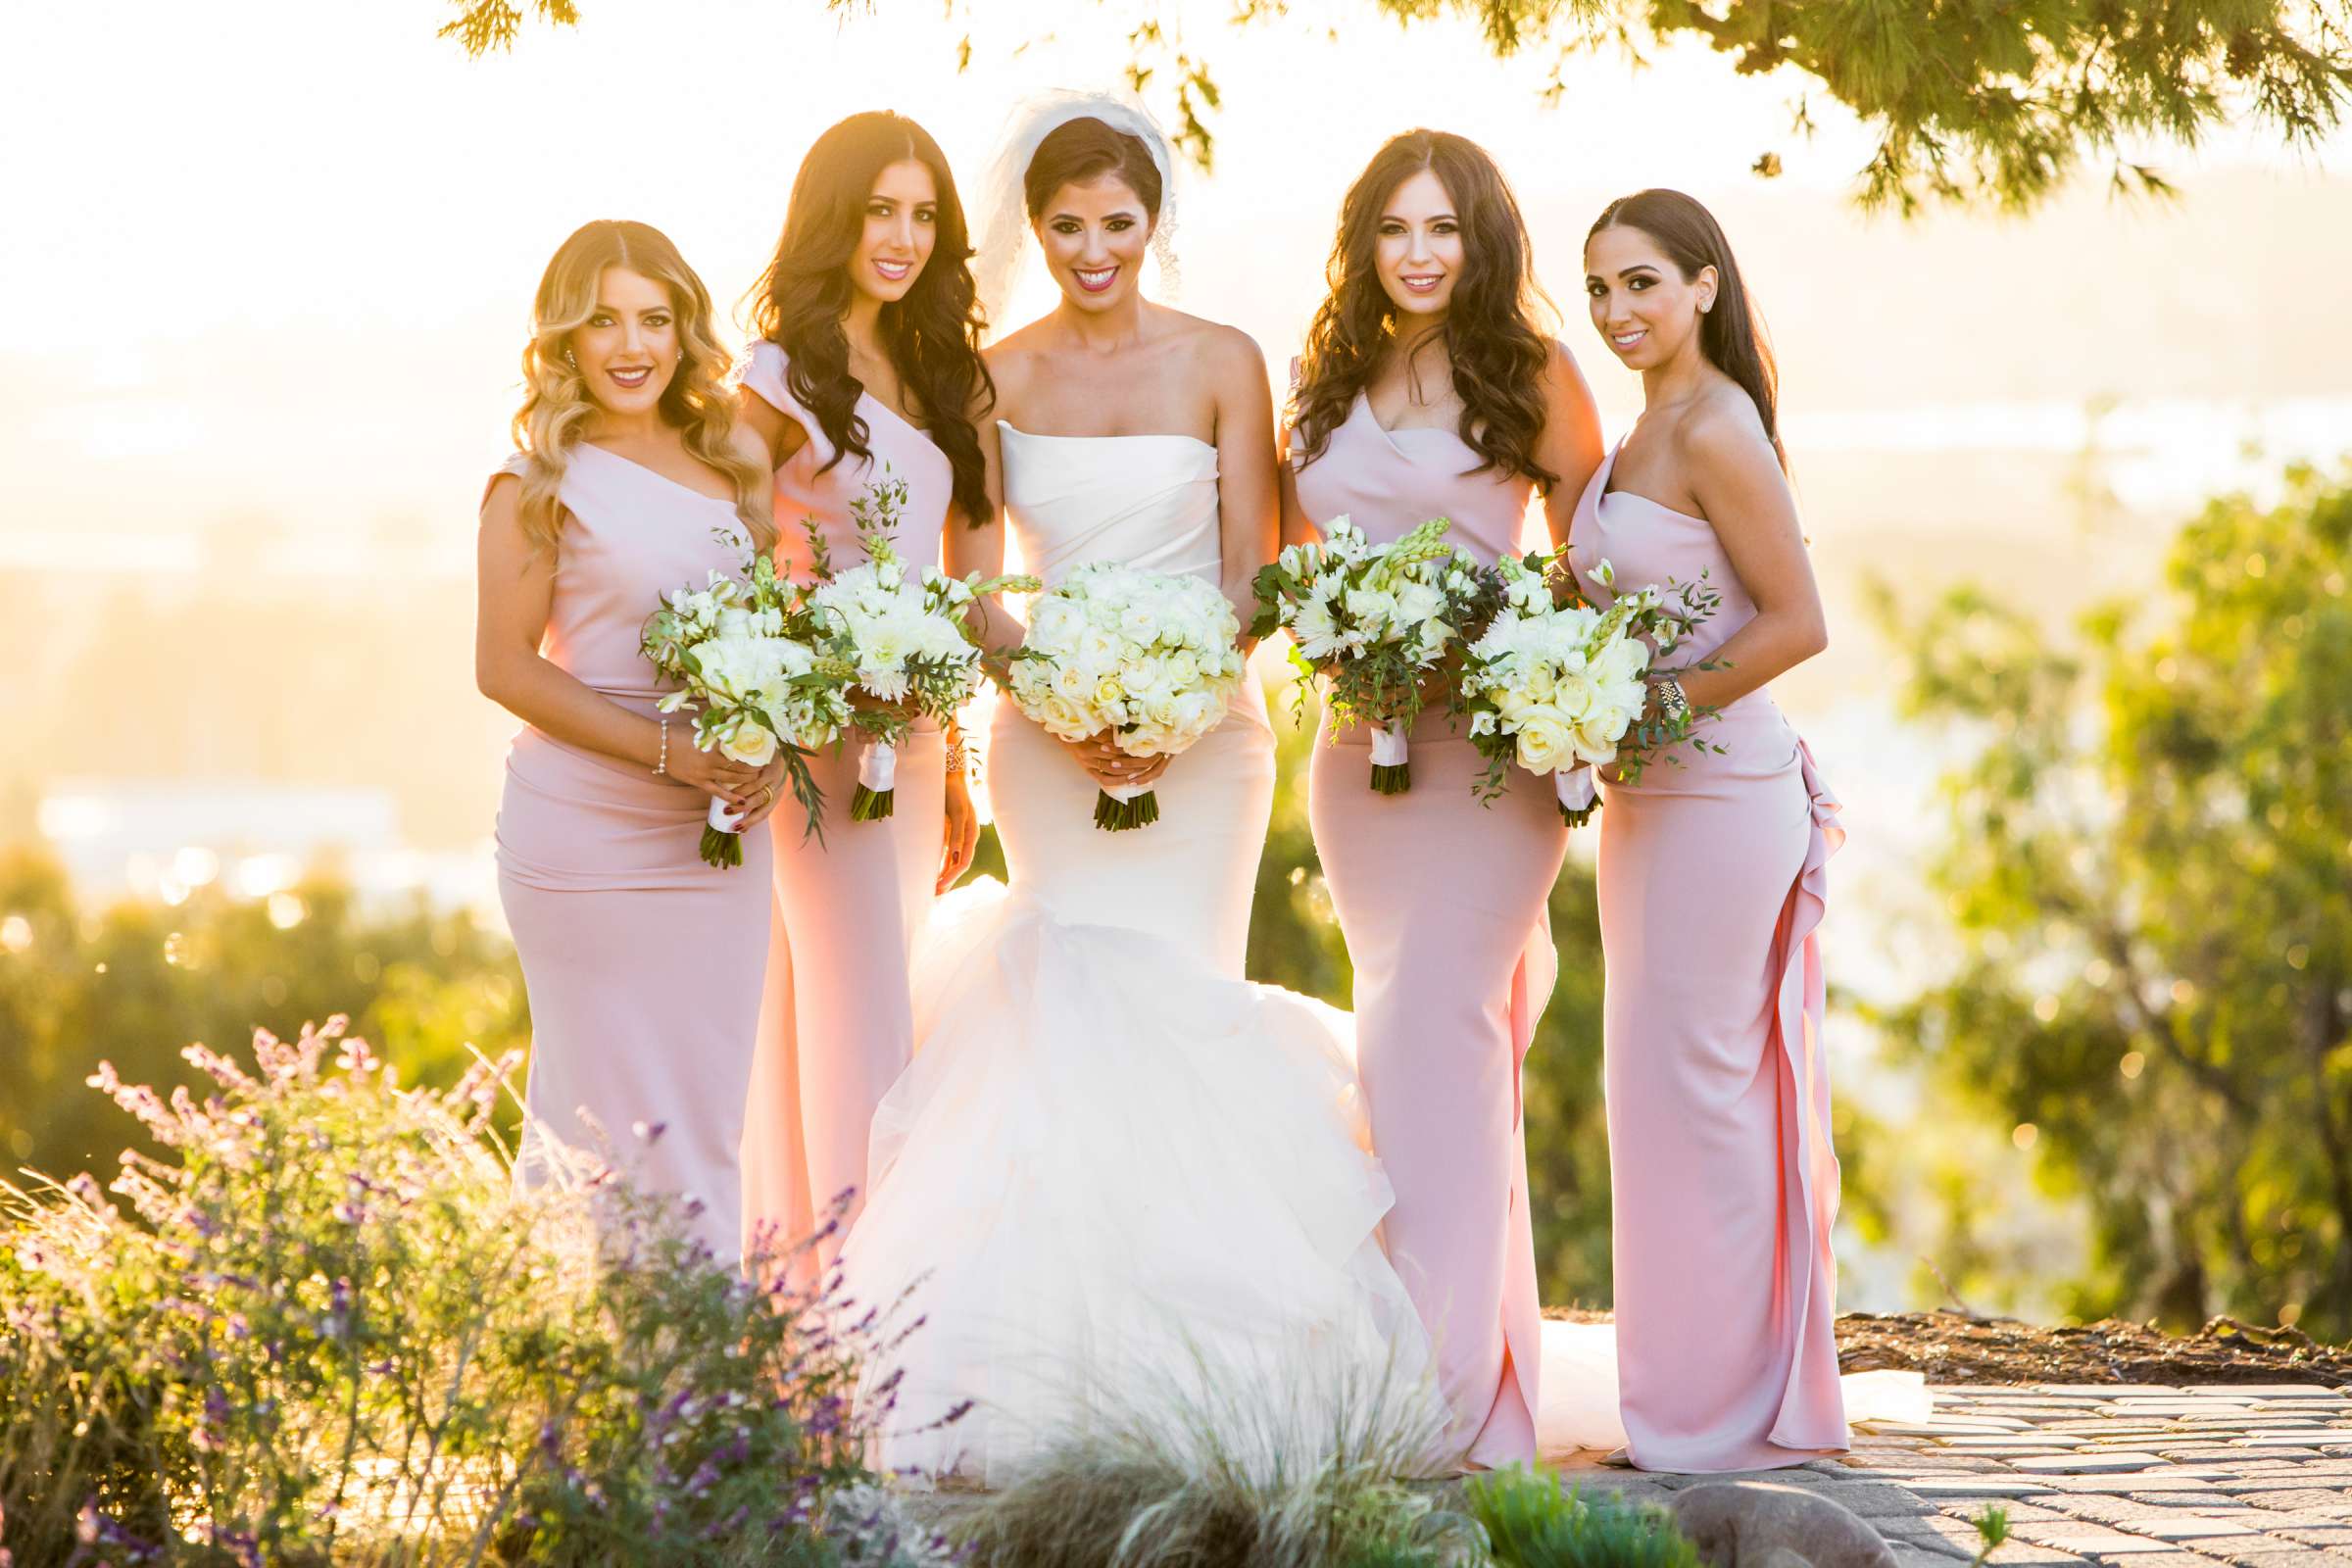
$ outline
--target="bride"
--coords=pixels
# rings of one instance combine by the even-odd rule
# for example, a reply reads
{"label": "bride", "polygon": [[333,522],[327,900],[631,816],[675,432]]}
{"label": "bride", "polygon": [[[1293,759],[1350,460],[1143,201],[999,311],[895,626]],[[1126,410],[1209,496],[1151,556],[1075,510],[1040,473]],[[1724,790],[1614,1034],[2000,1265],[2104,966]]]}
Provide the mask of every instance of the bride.
{"label": "bride", "polygon": [[[1375,1234],[1392,1195],[1366,1145],[1344,1014],[1242,976],[1250,899],[1274,794],[1274,747],[1261,693],[1250,679],[1221,728],[1176,759],[1130,760],[1102,745],[1062,743],[1001,703],[990,732],[992,798],[1010,875],[944,900],[915,969],[917,1056],[876,1113],[867,1202],[841,1254],[845,1290],[866,1307],[898,1301],[909,1330],[868,1376],[895,1400],[878,1460],[892,1470],[999,1480],[1049,1441],[1103,1420],[1216,1410],[1223,1438],[1277,1458],[1286,1435],[1326,1447],[1379,1411],[1390,1433],[1440,1431],[1420,1323]],[[1003,501],[1026,566],[1052,584],[1082,564],[1111,560],[1218,582],[1248,621],[1251,577],[1274,552],[1277,507],[1269,385],[1258,350],[1242,332],[1146,301],[1139,282],[1148,249],[1166,257],[1172,172],[1163,138],[1142,114],[1113,99],[1066,96],[1037,106],[1007,143],[976,270],[989,302],[1001,308],[1031,230],[1063,296],[1057,307],[990,350]],[[1091,820],[1099,784],[1154,785],[1163,815],[1142,830],[1104,834]]]}

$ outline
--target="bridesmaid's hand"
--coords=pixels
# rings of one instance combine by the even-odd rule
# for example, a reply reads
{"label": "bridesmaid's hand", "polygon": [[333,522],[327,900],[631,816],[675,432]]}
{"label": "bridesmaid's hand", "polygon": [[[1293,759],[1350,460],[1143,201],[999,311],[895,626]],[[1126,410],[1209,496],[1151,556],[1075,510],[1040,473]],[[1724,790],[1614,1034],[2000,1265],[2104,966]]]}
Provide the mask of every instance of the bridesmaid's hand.
{"label": "bridesmaid's hand", "polygon": [[[727,804],[731,810],[739,810],[759,797],[760,788],[769,771],[728,759],[716,749],[706,752],[694,746],[690,737],[682,747],[673,729],[666,766],[667,776]],[[780,760],[769,764],[776,776],[781,778],[782,764]]]}
{"label": "bridesmaid's hand", "polygon": [[739,831],[748,831],[767,819],[786,793],[786,768],[780,749],[776,760],[757,772],[754,782],[746,789],[742,799],[750,805],[742,818]]}
{"label": "bridesmaid's hand", "polygon": [[943,894],[956,885],[973,861],[980,829],[976,809],[971,802],[968,782],[959,768],[949,771],[946,783],[946,801],[942,868],[935,887],[935,893]]}
{"label": "bridesmaid's hand", "polygon": [[[848,700],[854,715],[872,714],[894,715],[902,721],[911,722],[917,714],[917,709],[911,698],[894,702],[887,702],[867,694],[860,688],[853,687],[848,694]],[[858,723],[860,732],[870,736],[880,733]]]}
{"label": "bridesmaid's hand", "polygon": [[1167,769],[1171,757],[1134,758],[1122,753],[1104,737],[1100,735],[1081,741],[1062,743],[1092,779],[1102,788],[1128,787],[1151,784]]}

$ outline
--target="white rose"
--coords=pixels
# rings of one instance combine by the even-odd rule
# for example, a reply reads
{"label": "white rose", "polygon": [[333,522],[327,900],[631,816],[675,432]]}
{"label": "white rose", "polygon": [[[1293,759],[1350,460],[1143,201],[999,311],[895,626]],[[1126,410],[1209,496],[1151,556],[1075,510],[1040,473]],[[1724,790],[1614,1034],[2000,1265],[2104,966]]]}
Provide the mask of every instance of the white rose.
{"label": "white rose", "polygon": [[737,725],[719,747],[721,754],[736,761],[755,767],[765,767],[773,759],[777,750],[777,739],[764,726],[753,721],[745,721]]}
{"label": "white rose", "polygon": [[1556,713],[1546,709],[1538,709],[1527,713],[1517,725],[1517,760],[1522,767],[1539,774],[1552,772],[1574,753],[1572,730]]}

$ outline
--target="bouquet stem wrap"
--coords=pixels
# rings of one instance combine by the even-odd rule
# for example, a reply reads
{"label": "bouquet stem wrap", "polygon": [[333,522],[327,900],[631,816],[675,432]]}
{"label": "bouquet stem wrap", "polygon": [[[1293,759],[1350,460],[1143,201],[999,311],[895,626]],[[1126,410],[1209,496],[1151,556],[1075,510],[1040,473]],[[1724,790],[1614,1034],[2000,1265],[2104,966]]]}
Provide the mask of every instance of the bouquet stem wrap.
{"label": "bouquet stem wrap", "polygon": [[1554,773],[1555,789],[1563,821],[1572,829],[1587,825],[1598,808],[1593,769],[1588,766]]}
{"label": "bouquet stem wrap", "polygon": [[741,843],[741,815],[730,809],[724,801],[713,796],[707,811],[706,826],[701,839],[701,857],[706,862],[718,867],[736,867],[741,865],[743,858]]}
{"label": "bouquet stem wrap", "polygon": [[1158,820],[1159,810],[1155,792],[1151,786],[1104,786],[1100,792],[1094,818],[1096,825],[1105,831],[1122,831],[1146,826]]}
{"label": "bouquet stem wrap", "polygon": [[1369,735],[1372,764],[1370,785],[1377,793],[1392,796],[1407,793],[1410,787],[1407,730],[1406,722],[1399,720],[1373,727]]}
{"label": "bouquet stem wrap", "polygon": [[858,785],[852,801],[851,814],[854,821],[874,821],[891,817],[895,809],[895,783],[896,748],[887,741],[875,740],[865,744],[859,752]]}

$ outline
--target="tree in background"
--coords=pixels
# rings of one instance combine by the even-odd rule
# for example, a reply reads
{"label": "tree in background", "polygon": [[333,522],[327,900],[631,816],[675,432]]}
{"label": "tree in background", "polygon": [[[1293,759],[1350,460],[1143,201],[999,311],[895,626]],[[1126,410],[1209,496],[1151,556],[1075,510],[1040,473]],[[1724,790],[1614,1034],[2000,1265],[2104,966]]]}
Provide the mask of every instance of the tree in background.
{"label": "tree in background", "polygon": [[[1565,91],[1560,66],[1580,52],[1613,46],[1638,65],[1644,51],[1694,37],[1727,57],[1743,75],[1791,68],[1822,97],[1843,104],[1879,136],[1877,150],[1860,173],[1860,201],[1912,214],[1926,204],[1988,201],[2016,211],[2032,207],[2077,171],[2086,156],[2104,161],[2119,188],[2164,191],[2159,172],[2134,159],[2134,145],[2157,138],[2190,146],[2211,129],[2250,119],[2290,146],[2311,146],[2338,125],[2352,82],[2352,24],[2340,0],[1353,0],[1361,15],[1407,27],[1449,16],[1471,20],[1497,59],[1547,52],[1555,59],[1547,97]],[[1162,100],[1181,144],[1205,169],[1213,157],[1219,91],[1210,61],[1189,44],[1171,7],[1150,0],[1092,8],[1127,30],[1130,86]],[[456,14],[440,30],[474,56],[512,48],[528,14],[554,25],[578,24],[576,0],[448,0]],[[1289,0],[1234,0],[1232,26],[1268,25],[1289,16]],[[963,21],[1008,0],[946,0],[948,17]],[[827,11],[846,16],[878,12],[880,0],[822,0]],[[1792,134],[1812,131],[1807,95],[1791,104]],[[975,48],[968,30],[958,46],[958,69],[970,69]],[[1756,172],[1779,173],[1779,154],[1760,150]]]}
{"label": "tree in background", "polygon": [[[2043,1185],[2086,1203],[2094,1255],[2062,1300],[2077,1315],[2153,1314],[2172,1327],[2193,1326],[2215,1309],[2337,1340],[2352,1336],[2352,478],[2295,469],[2275,508],[2238,497],[2216,500],[2176,540],[2160,604],[2108,607],[2085,617],[2078,647],[2056,648],[2033,620],[1980,589],[1956,590],[1922,615],[1883,617],[1907,652],[1909,714],[1974,739],[1979,749],[1945,780],[1950,839],[1932,871],[1961,947],[1950,976],[1880,1020],[1890,1040],[1924,1065],[1936,1092],[2013,1122]],[[1997,1257],[1970,1224],[1966,1186],[1944,1193],[1956,1257]]]}
{"label": "tree in background", "polygon": [[58,864],[36,851],[0,851],[0,1175],[29,1166],[62,1178],[83,1169],[111,1180],[127,1122],[83,1082],[101,1058],[112,1060],[126,1081],[203,1090],[206,1079],[178,1055],[191,1041],[241,1054],[257,1024],[291,1039],[304,1024],[343,1012],[409,1082],[453,1083],[469,1063],[468,1045],[493,1057],[527,1044],[528,1030],[520,973],[508,944],[462,914],[363,916],[346,887],[317,879],[272,900],[237,903],[207,887],[176,907],[133,901],[97,914],[76,910]]}

